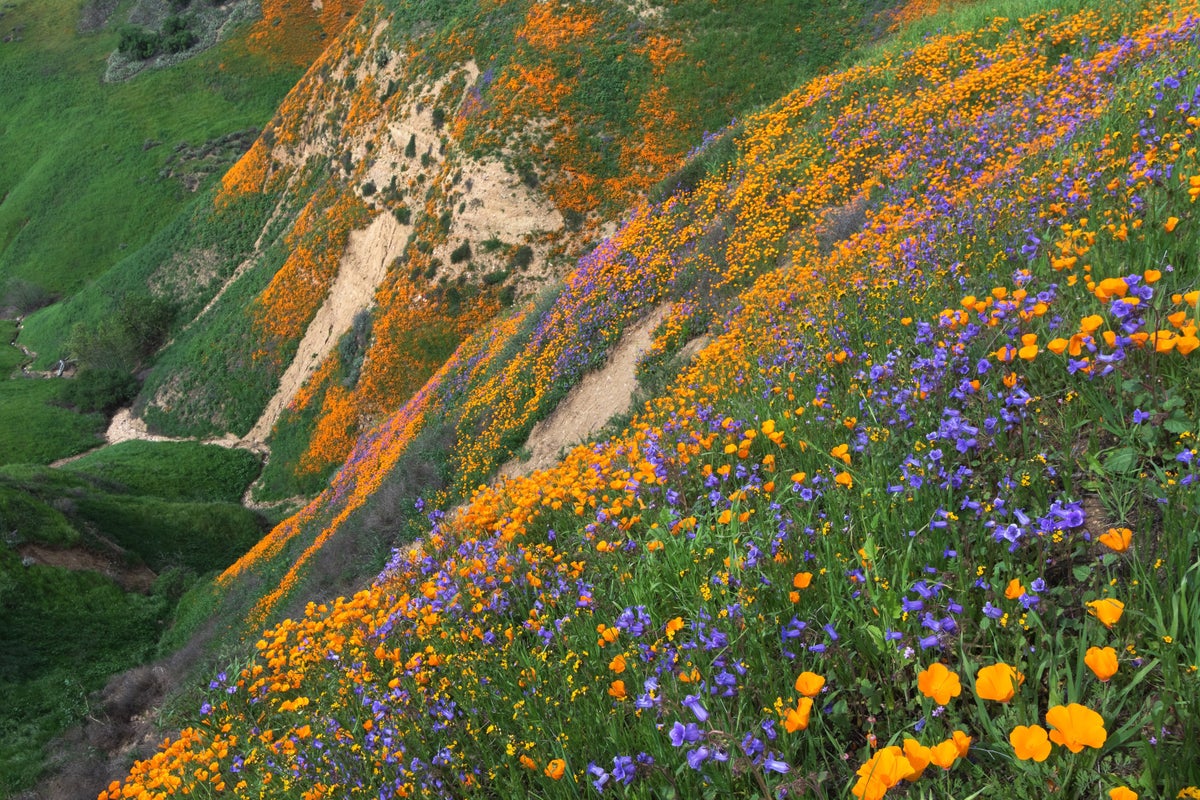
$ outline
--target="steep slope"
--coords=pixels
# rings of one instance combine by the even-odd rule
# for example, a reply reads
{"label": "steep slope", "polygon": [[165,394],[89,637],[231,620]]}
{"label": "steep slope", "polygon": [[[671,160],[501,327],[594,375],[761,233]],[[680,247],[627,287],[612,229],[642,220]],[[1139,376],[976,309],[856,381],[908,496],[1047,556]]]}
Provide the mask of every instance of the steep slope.
{"label": "steep slope", "polygon": [[[417,391],[464,339],[518,301],[555,282],[621,209],[664,179],[701,134],[822,67],[885,24],[874,14],[887,3],[849,2],[836,20],[813,15],[820,3],[762,4],[757,13],[738,17],[735,4],[683,3],[637,9],[618,2],[571,7],[529,2],[434,4],[373,1],[336,40],[327,23],[354,11],[329,2],[296,25],[320,28],[334,43],[316,61],[244,158],[227,174],[210,206],[194,212],[201,223],[96,290],[118,296],[131,292],[132,276],[185,265],[199,276],[178,298],[171,343],[159,354],[134,410],[158,433],[209,437],[231,433],[258,441],[277,428],[262,497],[317,492],[350,452],[356,437]],[[396,218],[398,239],[349,304],[339,297],[358,258],[350,249],[352,232],[364,230],[383,214]],[[275,55],[293,39],[286,4],[268,6],[250,36],[250,50]],[[44,360],[61,355],[45,323],[29,325]],[[227,226],[237,219],[237,236],[216,245],[199,230]],[[732,47],[740,41],[763,55],[746,63]],[[217,296],[199,321],[188,322]],[[339,325],[326,321],[337,305]],[[202,258],[216,246],[218,259]]]}
{"label": "steep slope", "polygon": [[[813,80],[705,142],[668,198],[642,203],[552,292],[466,339],[415,396],[359,440],[328,490],[221,576],[222,592],[264,587],[250,626],[294,612],[261,634],[249,663],[222,672],[180,734],[100,797],[158,794],[293,796],[760,796],[818,791],[879,799],[904,779],[946,796],[1040,796],[1051,785],[1065,796],[1198,794],[1196,628],[1196,374],[1200,172],[1200,6],[1190,3],[1072,4],[1060,10],[1031,0],[936,17],[846,69]],[[552,469],[480,486],[628,326],[670,300],[645,366],[670,382],[618,435],[576,449]],[[400,544],[372,586],[348,598],[304,604],[373,535]],[[674,355],[705,329],[713,340],[682,370]]]}

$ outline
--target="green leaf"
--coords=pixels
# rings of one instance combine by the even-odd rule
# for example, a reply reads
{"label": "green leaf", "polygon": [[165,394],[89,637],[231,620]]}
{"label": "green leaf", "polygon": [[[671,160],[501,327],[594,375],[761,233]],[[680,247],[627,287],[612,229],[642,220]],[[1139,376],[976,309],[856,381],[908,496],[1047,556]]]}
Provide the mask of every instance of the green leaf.
{"label": "green leaf", "polygon": [[1175,434],[1181,434],[1191,430],[1192,424],[1190,420],[1173,417],[1166,420],[1163,424],[1163,428],[1169,432]]}
{"label": "green leaf", "polygon": [[1086,582],[1091,576],[1093,571],[1091,565],[1076,565],[1072,570],[1074,578],[1078,582]]}
{"label": "green leaf", "polygon": [[1113,473],[1128,473],[1134,465],[1137,459],[1137,452],[1132,448],[1125,447],[1114,451],[1107,456],[1104,462],[1104,468],[1106,472]]}

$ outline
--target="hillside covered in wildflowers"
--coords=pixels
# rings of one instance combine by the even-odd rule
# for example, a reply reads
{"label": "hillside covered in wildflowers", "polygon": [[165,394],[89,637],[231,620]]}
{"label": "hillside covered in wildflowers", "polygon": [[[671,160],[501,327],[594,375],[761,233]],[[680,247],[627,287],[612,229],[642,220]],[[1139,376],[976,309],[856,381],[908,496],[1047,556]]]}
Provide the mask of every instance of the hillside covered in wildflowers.
{"label": "hillside covered in wildflowers", "polygon": [[[519,96],[552,137],[524,152],[556,160],[545,194],[579,229],[526,246],[572,261],[562,283],[502,299],[498,281],[458,295],[455,316],[437,316],[406,268],[388,273],[354,383],[340,365],[319,367],[302,401],[323,403],[307,458],[340,465],[326,488],[232,565],[195,602],[232,623],[246,642],[197,688],[157,753],[99,792],[99,798],[606,797],[1200,797],[1200,463],[1200,337],[1200,5],[1194,2],[985,1],[909,4],[894,11],[895,32],[687,146],[687,163],[668,176],[671,95],[673,48],[648,36],[627,62],[640,86],[637,137],[600,97],[557,79],[594,63],[564,44],[600,27],[590,5],[536,4],[509,20],[504,3],[481,3],[516,30],[506,69],[463,65],[460,80],[434,84],[460,111],[445,118],[463,155],[512,146],[537,126],[513,123],[502,102]],[[280,269],[260,285],[244,358],[280,370],[332,277],[349,228],[375,218],[367,161],[350,159],[356,185],[323,182],[280,241]],[[529,433],[634,324],[665,308],[644,360],[638,409],[544,471],[496,478]],[[353,103],[337,121],[281,112],[274,127],[226,176],[214,203],[269,208],[256,198],[280,180],[296,198],[317,177],[278,155],[369,128],[378,111]],[[320,61],[289,101],[311,108],[323,92],[353,92],[389,65],[366,40],[356,53],[372,68],[321,79]],[[204,381],[200,367],[188,378],[165,370],[149,384],[162,419],[188,426],[186,381]],[[368,562],[366,541],[393,547],[365,588],[335,598],[339,578]],[[442,323],[454,328],[414,366],[400,338]],[[346,35],[399,35],[370,1]],[[410,239],[418,274],[455,243],[451,219],[423,254]],[[433,198],[457,184],[447,175],[403,196]],[[446,46],[479,46],[480,30],[454,30]],[[428,213],[399,225],[438,227],[441,216]],[[630,208],[605,229],[605,204]],[[611,134],[615,151],[587,150]]]}

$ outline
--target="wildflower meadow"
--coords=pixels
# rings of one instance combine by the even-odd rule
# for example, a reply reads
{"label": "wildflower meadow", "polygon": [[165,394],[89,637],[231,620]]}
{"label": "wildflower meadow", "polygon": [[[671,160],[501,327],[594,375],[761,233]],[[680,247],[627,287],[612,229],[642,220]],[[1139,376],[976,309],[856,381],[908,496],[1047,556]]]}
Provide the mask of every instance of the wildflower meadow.
{"label": "wildflower meadow", "polygon": [[[642,200],[552,296],[475,333],[402,408],[360,439],[329,489],[226,572],[221,585],[232,586],[286,551],[290,567],[256,605],[246,649],[216,673],[160,751],[98,794],[101,800],[176,797],[387,798],[1062,797],[1067,798],[1200,797],[1200,495],[1197,435],[1200,431],[1200,6],[1195,2],[916,3],[895,36],[705,139],[691,156],[704,172],[659,200]],[[449,483],[414,500],[419,527],[367,589],[276,618],[311,556],[334,537],[354,535],[354,515],[435,419],[453,429]],[[638,319],[667,304],[649,360],[667,374],[626,424],[527,478],[493,478],[529,428]],[[549,47],[592,24],[585,12],[529,41]],[[693,340],[703,345],[692,361],[677,355]]]}

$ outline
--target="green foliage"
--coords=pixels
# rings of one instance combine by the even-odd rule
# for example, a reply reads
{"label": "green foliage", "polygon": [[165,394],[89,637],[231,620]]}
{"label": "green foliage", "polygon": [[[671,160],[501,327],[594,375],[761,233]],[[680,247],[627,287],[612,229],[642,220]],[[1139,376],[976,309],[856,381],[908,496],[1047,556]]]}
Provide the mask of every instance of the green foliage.
{"label": "green foliage", "polygon": [[35,282],[14,277],[8,280],[0,291],[0,316],[24,316],[53,302],[55,296]]}
{"label": "green foliage", "polygon": [[137,25],[126,25],[121,28],[117,51],[127,58],[138,60],[147,60],[157,54],[162,44],[162,38],[155,32]]}
{"label": "green foliage", "polygon": [[184,566],[200,573],[226,567],[257,542],[263,532],[254,513],[234,503],[171,502],[150,497],[130,497],[96,494],[80,498],[77,502],[77,515],[156,571],[169,566]]}
{"label": "green foliage", "polygon": [[56,405],[60,398],[61,386],[57,380],[27,378],[0,381],[0,463],[30,463],[43,464],[88,450],[100,443],[106,420],[101,414],[79,414]]}
{"label": "green foliage", "polygon": [[63,514],[51,505],[37,499],[5,478],[0,477],[0,539],[35,542],[56,546],[68,546],[80,541],[80,533],[71,525]]}
{"label": "green foliage", "polygon": [[247,488],[259,473],[261,466],[258,456],[245,450],[190,442],[164,442],[128,441],[94,451],[64,466],[67,471],[116,484],[127,492],[170,500],[238,502]]}
{"label": "green foliage", "polygon": [[451,252],[450,257],[450,263],[456,264],[471,260],[472,252],[469,241],[464,239],[462,243]]}
{"label": "green foliage", "polygon": [[[118,46],[121,33],[113,29],[85,35],[77,32],[79,4],[70,0],[20,3],[5,10],[4,29],[23,28],[20,45],[0,47],[0,108],[4,109],[5,130],[0,143],[0,269],[0,286],[17,277],[53,295],[70,295],[132,253],[196,198],[175,180],[158,176],[176,143],[204,142],[267,120],[301,71],[296,66],[271,64],[248,52],[239,33],[189,61],[121,83],[104,84],[97,74],[108,54]],[[63,124],[63,119],[86,120],[86,124]],[[167,143],[162,147],[146,147],[150,141]]]}
{"label": "green foliage", "polygon": [[17,332],[17,322],[9,320],[0,320],[0,378],[7,377],[27,360],[23,353],[17,347],[6,344],[15,339]]}
{"label": "green foliage", "polygon": [[525,270],[532,262],[534,254],[532,248],[528,245],[523,244],[518,247],[510,258],[508,263],[510,269]]}
{"label": "green foliage", "polygon": [[97,412],[107,415],[113,414],[118,408],[129,403],[136,395],[140,386],[136,378],[125,371],[114,369],[100,369],[88,367],[80,370],[74,378],[63,381],[60,402],[84,413]]}
{"label": "green foliage", "polygon": [[137,368],[163,344],[171,328],[176,310],[167,299],[140,292],[122,297],[99,325],[93,328],[81,322],[74,326],[66,344],[69,353],[81,368],[102,371],[131,371]]}
{"label": "green foliage", "polygon": [[126,593],[109,579],[97,573],[37,565],[25,566],[13,551],[0,546],[0,616],[5,622],[0,627],[0,725],[0,795],[12,796],[35,780],[42,768],[42,748],[54,736],[89,713],[88,695],[102,687],[109,676],[151,658],[168,605],[163,598]]}

